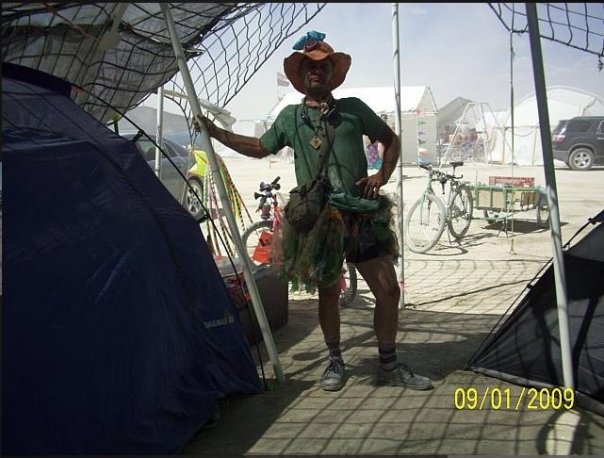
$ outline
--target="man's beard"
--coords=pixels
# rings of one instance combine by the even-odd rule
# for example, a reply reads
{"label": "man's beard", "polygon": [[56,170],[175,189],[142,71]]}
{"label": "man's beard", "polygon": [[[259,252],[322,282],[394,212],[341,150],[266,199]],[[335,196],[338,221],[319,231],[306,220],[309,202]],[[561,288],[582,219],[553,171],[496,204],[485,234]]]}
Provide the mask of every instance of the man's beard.
{"label": "man's beard", "polygon": [[316,85],[307,85],[307,94],[316,99],[321,100],[327,98],[331,92],[327,85],[321,84]]}

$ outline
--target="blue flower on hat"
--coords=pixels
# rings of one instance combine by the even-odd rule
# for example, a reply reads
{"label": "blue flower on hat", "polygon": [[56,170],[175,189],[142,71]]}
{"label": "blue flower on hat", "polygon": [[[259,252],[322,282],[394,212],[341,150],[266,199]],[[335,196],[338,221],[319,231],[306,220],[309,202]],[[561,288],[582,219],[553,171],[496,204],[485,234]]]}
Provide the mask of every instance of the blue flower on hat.
{"label": "blue flower on hat", "polygon": [[306,35],[302,37],[293,45],[293,49],[298,51],[303,49],[307,43],[323,41],[325,39],[326,35],[323,33],[315,31],[311,31],[306,33]]}

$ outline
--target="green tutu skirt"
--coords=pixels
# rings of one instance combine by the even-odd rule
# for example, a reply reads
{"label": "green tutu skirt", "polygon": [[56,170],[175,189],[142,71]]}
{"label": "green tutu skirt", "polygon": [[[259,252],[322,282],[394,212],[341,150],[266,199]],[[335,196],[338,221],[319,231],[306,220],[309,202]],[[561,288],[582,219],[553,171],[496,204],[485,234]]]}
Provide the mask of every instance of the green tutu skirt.
{"label": "green tutu skirt", "polygon": [[[290,282],[292,291],[300,291],[315,292],[317,288],[331,285],[340,279],[344,261],[345,237],[349,236],[347,226],[344,221],[342,211],[328,204],[311,230],[305,234],[299,234],[287,222],[283,214],[279,215],[280,223],[274,236],[271,255],[273,269],[277,271],[278,275]],[[399,254],[397,237],[393,229],[394,215],[392,202],[381,195],[379,208],[375,211],[360,214],[356,212],[355,217],[369,220],[376,238],[389,248],[389,252],[396,258]]]}

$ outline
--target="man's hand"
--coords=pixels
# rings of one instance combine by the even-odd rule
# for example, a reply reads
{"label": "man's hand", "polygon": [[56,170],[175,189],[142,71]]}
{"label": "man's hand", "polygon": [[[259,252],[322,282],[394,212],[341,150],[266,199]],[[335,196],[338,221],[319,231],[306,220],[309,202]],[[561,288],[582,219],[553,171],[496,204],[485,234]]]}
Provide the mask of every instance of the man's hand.
{"label": "man's hand", "polygon": [[200,132],[202,124],[205,127],[208,133],[211,137],[215,137],[216,127],[214,123],[206,117],[200,113],[196,115],[192,121],[194,127],[197,132]]}
{"label": "man's hand", "polygon": [[378,172],[372,175],[363,178],[356,182],[356,185],[360,187],[361,197],[368,199],[377,199],[379,193],[379,189],[384,185],[386,181],[383,176],[381,172]]}
{"label": "man's hand", "polygon": [[192,123],[196,131],[200,131],[201,127],[205,126],[209,136],[231,149],[239,153],[249,157],[260,158],[268,156],[271,153],[262,146],[259,139],[255,137],[240,135],[217,126],[210,120],[200,113],[193,118]]}

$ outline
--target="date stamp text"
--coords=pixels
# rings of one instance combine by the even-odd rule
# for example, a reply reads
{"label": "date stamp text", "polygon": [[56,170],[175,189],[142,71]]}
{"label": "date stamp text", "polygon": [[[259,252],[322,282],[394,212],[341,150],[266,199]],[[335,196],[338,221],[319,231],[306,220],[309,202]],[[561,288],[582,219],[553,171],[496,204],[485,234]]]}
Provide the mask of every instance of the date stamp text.
{"label": "date stamp text", "polygon": [[516,389],[492,387],[481,389],[473,387],[460,387],[455,389],[454,396],[454,406],[456,410],[519,410],[523,409],[530,410],[568,410],[573,408],[575,403],[575,391],[571,388],[530,388],[524,387]]}

